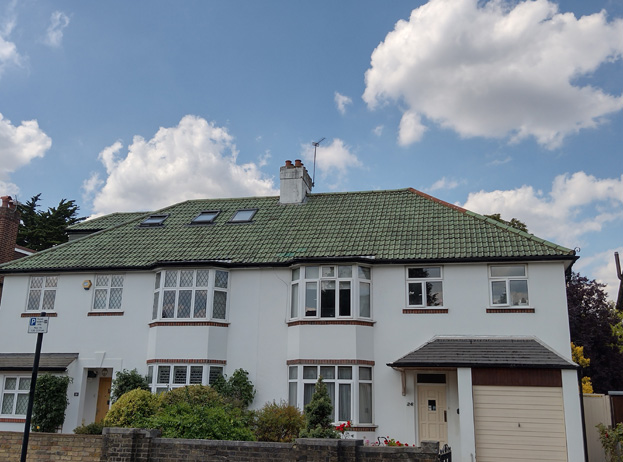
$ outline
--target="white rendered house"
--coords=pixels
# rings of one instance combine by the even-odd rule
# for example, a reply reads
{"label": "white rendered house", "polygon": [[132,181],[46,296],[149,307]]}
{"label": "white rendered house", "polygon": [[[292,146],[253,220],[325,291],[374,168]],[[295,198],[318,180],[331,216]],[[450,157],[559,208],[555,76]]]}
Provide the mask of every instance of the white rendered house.
{"label": "white rendered house", "polygon": [[303,164],[287,162],[281,169],[281,197],[191,200],[146,214],[115,214],[75,225],[71,231],[78,239],[0,267],[5,279],[0,312],[0,430],[22,431],[35,338],[27,333],[27,320],[45,311],[50,320],[43,342],[42,369],[72,376],[64,432],[102,418],[108,407],[110,380],[118,370],[134,368],[149,375],[153,392],[194,383],[208,384],[216,375],[244,368],[257,389],[254,408],[273,400],[286,400],[302,408],[310,399],[317,377],[322,375],[333,397],[335,422],[352,421],[354,436],[372,441],[387,436],[411,444],[433,439],[450,445],[456,461],[487,461],[511,454],[518,460],[584,460],[577,376],[571,357],[564,278],[576,258],[575,252],[411,189],[345,193],[311,194],[311,181]]}

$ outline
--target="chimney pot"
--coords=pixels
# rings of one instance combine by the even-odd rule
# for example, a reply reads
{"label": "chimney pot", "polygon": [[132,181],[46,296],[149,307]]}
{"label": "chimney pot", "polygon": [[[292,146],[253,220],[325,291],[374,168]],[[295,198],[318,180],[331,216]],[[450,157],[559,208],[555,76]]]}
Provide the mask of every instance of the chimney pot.
{"label": "chimney pot", "polygon": [[292,167],[292,163],[291,160],[286,160],[285,162],[285,166],[288,167]]}
{"label": "chimney pot", "polygon": [[12,204],[13,205],[11,196],[2,196],[0,198],[2,201],[2,207],[5,208],[12,208]]}
{"label": "chimney pot", "polygon": [[299,167],[303,166],[303,164],[300,159],[296,159],[295,162],[295,167]]}

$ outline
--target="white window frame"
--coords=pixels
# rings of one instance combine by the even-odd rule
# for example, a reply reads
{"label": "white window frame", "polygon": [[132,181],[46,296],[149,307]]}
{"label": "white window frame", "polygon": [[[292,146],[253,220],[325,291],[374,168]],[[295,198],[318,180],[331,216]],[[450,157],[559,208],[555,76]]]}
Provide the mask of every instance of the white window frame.
{"label": "white window frame", "polygon": [[[173,389],[195,384],[206,385],[211,385],[217,375],[224,375],[224,366],[218,365],[188,364],[184,363],[174,364],[167,363],[161,364],[153,364],[148,366],[148,380],[150,389],[152,393],[159,394]],[[160,381],[160,371],[168,370],[168,381]],[[183,382],[179,377],[176,379],[176,371],[180,372],[185,369],[185,377]],[[201,380],[191,380],[191,374],[200,372],[201,370]]]}
{"label": "white window frame", "polygon": [[[19,394],[24,399],[28,400],[30,389],[31,377],[22,375],[7,375],[3,376],[0,376],[0,415],[3,416],[19,417],[27,415],[25,414],[15,414],[18,398]],[[13,400],[10,413],[4,413],[6,395],[13,395]],[[15,379],[15,390],[6,390],[6,383],[8,379]],[[26,385],[21,390],[20,388],[23,381]]]}
{"label": "white window frame", "polygon": [[[528,276],[528,265],[524,264],[501,264],[497,265],[488,265],[489,284],[490,306],[495,307],[506,307],[511,308],[522,307],[520,308],[530,307],[530,295]],[[526,286],[527,298],[526,302],[521,302],[517,304],[512,304],[512,291],[511,289],[512,281],[524,281]],[[502,267],[510,267],[523,268],[523,275],[509,276],[493,276],[493,268],[500,268]],[[499,283],[501,282],[505,283],[506,303],[494,303],[494,291],[493,289],[494,283]]]}
{"label": "white window frame", "polygon": [[[59,276],[57,275],[32,275],[29,280],[29,285],[28,294],[26,300],[26,311],[28,312],[55,311],[56,292],[57,292]],[[46,293],[53,293],[52,306],[44,306],[44,304]],[[34,294],[38,291],[38,296],[37,307],[30,309],[31,301],[31,297],[34,302],[37,295]],[[37,287],[40,281],[42,287]]]}
{"label": "white window frame", "polygon": [[[325,265],[314,265],[298,266],[291,269],[291,277],[289,307],[289,319],[308,319],[364,319],[368,320],[372,318],[372,291],[371,268],[367,266],[354,264],[327,264]],[[334,283],[335,299],[335,310],[333,316],[322,316],[322,309],[321,304],[323,283],[329,284]],[[340,284],[350,284],[350,314],[340,314]],[[315,296],[315,313],[311,315],[312,307],[306,308],[308,293]],[[367,304],[367,313],[362,314],[364,291],[360,290],[366,285],[368,289]],[[340,276],[340,269],[350,268],[350,276]],[[309,274],[317,269],[317,278]],[[315,289],[307,290],[315,283]]]}
{"label": "white window frame", "polygon": [[[305,402],[305,386],[311,386],[316,384],[319,375],[321,375],[324,368],[333,368],[333,378],[322,378],[325,384],[334,383],[334,393],[333,400],[334,406],[333,413],[333,421],[335,425],[350,420],[353,426],[362,425],[369,426],[374,425],[373,402],[374,397],[373,388],[373,367],[365,365],[337,364],[323,364],[317,365],[302,364],[288,366],[288,403],[304,410]],[[370,390],[371,422],[361,422],[360,417],[360,384],[370,384]],[[340,385],[350,385],[350,416],[339,416],[340,408]],[[339,369],[344,367],[351,369],[351,379],[339,378]],[[305,378],[304,375],[305,368],[316,368],[315,378]],[[365,369],[369,371],[370,379],[361,379],[361,369]],[[348,417],[342,419],[339,417]]]}
{"label": "white window frame", "polygon": [[[421,266],[409,266],[405,268],[406,286],[406,306],[410,308],[415,308],[432,309],[443,308],[445,303],[443,293],[444,268],[440,265],[431,265],[427,266],[423,265]],[[427,289],[426,283],[440,283],[442,299],[441,304],[428,304]],[[420,269],[425,270],[432,269],[437,267],[439,270],[439,276],[430,276],[410,277],[409,274],[410,270]],[[411,304],[410,301],[411,285],[419,285],[422,298],[422,304]]]}
{"label": "white window frame", "polygon": [[[125,281],[125,274],[113,273],[108,274],[94,274],[93,294],[91,306],[93,311],[99,312],[106,311],[122,311],[123,307],[123,285]],[[112,290],[117,290],[118,288],[121,292],[120,297],[121,297],[120,306],[117,308],[110,308],[110,295]],[[97,297],[97,293],[105,290],[105,308],[96,308],[95,305]],[[121,278],[121,285],[113,285],[113,278]],[[106,284],[101,284],[103,278],[107,278]]]}
{"label": "white window frame", "polygon": [[[152,320],[164,320],[207,321],[226,322],[229,316],[229,288],[231,284],[231,272],[221,269],[173,269],[161,270],[156,273],[152,314]],[[186,317],[179,317],[180,292],[190,291],[190,314]],[[225,298],[225,313],[223,317],[216,317],[214,311],[214,301],[217,296]],[[169,298],[174,291],[173,314],[164,316],[163,308],[165,297]],[[197,316],[195,304],[199,303],[199,295],[205,291],[205,316]],[[192,285],[180,286],[182,275],[192,272]],[[207,285],[198,285],[198,272],[208,272]],[[167,274],[170,274],[170,278],[175,278],[175,286],[166,286]],[[220,282],[223,272],[226,276],[226,287],[222,287]]]}

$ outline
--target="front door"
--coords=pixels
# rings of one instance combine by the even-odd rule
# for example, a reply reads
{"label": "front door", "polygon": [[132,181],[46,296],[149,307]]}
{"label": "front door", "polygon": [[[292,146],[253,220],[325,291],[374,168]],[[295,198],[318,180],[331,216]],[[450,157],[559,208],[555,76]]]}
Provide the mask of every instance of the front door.
{"label": "front door", "polygon": [[418,385],[417,389],[419,441],[439,441],[440,445],[447,444],[447,419],[446,396],[446,389],[445,385]]}
{"label": "front door", "polygon": [[97,398],[96,411],[95,421],[98,422],[102,421],[109,409],[110,402],[111,388],[112,377],[100,377],[99,382],[99,386]]}

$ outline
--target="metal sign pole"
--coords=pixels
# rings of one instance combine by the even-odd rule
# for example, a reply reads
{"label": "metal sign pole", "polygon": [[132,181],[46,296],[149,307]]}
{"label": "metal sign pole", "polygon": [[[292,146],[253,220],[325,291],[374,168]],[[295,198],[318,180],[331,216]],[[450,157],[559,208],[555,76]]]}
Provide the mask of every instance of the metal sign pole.
{"label": "metal sign pole", "polygon": [[[42,342],[44,333],[38,331],[35,353],[30,389],[25,425],[23,439],[21,457],[20,462],[26,462],[27,453],[30,429],[31,421],[34,399],[36,383],[40,358]],[[42,311],[40,317],[45,317],[46,313]]]}

